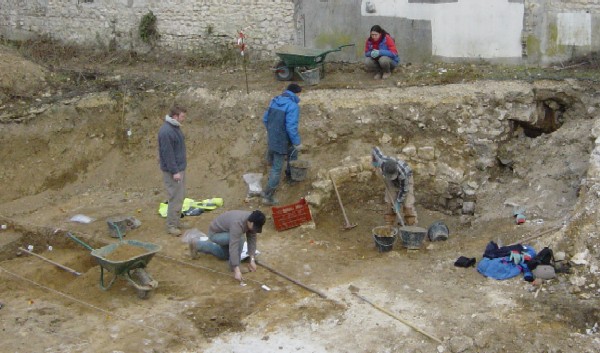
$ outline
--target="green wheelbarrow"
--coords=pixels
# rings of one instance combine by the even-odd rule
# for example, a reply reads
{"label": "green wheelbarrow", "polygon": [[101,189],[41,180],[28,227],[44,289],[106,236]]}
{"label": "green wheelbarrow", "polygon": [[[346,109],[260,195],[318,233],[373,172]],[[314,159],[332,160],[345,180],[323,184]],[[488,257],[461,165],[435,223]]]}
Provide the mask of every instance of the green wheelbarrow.
{"label": "green wheelbarrow", "polygon": [[[158,283],[145,270],[146,266],[157,252],[161,250],[161,246],[155,244],[133,240],[121,240],[120,242],[107,245],[97,249],[93,249],[92,247],[68,232],[66,235],[87,249],[91,251],[91,256],[95,258],[100,267],[101,272],[100,277],[100,289],[107,290],[111,288],[117,277],[125,278],[136,290],[139,298],[144,299],[148,298],[150,291],[158,287]],[[111,259],[111,256],[116,254],[116,251],[120,251],[125,249],[125,247],[135,250],[134,255]],[[106,285],[104,275],[106,271],[113,273],[113,277]]]}
{"label": "green wheelbarrow", "polygon": [[281,47],[276,50],[276,53],[279,57],[281,59],[272,70],[274,71],[276,79],[280,81],[288,81],[292,80],[295,71],[304,79],[302,72],[313,70],[318,67],[319,69],[319,78],[324,78],[325,74],[324,65],[326,55],[332,52],[341,51],[343,47],[353,46],[356,44],[346,44],[333,49],[324,51],[320,49],[314,49],[291,45],[286,45]]}

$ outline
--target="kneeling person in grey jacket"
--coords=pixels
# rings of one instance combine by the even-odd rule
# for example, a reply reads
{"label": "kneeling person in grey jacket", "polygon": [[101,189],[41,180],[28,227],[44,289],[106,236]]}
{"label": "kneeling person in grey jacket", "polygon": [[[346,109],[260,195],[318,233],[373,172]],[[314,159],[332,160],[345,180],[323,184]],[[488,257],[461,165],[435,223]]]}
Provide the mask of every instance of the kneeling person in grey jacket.
{"label": "kneeling person in grey jacket", "polygon": [[229,260],[230,269],[234,272],[234,278],[239,281],[243,281],[243,279],[240,267],[241,257],[244,241],[248,242],[248,255],[250,256],[249,269],[253,273],[257,269],[255,259],[257,239],[257,234],[262,232],[262,227],[267,219],[264,213],[258,210],[253,211],[231,210],[220,215],[211,222],[208,233],[209,240],[202,240],[192,241],[189,245],[191,258],[195,259],[199,252],[213,255],[222,260]]}

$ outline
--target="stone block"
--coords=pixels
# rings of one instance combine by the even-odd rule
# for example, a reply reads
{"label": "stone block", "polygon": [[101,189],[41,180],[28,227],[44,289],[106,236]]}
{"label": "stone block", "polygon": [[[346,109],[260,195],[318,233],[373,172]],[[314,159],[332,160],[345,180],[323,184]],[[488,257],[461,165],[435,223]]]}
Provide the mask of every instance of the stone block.
{"label": "stone block", "polygon": [[463,202],[462,209],[462,214],[466,214],[473,215],[475,210],[475,202],[467,201],[465,202]]}
{"label": "stone block", "polygon": [[417,149],[415,145],[409,144],[402,149],[402,154],[403,154],[409,157],[413,157],[417,156]]}
{"label": "stone block", "polygon": [[317,208],[321,206],[324,198],[322,193],[320,192],[313,192],[305,197],[305,198],[309,205],[311,205],[317,207]]}
{"label": "stone block", "polygon": [[331,169],[328,173],[332,179],[338,184],[349,179],[350,177],[350,171],[348,167],[338,167]]}
{"label": "stone block", "polygon": [[449,184],[448,181],[440,179],[436,179],[434,182],[434,190],[437,194],[441,194],[446,192]]}
{"label": "stone block", "polygon": [[464,170],[457,168],[450,167],[448,164],[441,162],[437,164],[437,174],[440,176],[444,176],[450,181],[456,182],[459,183],[461,182],[464,176]]}
{"label": "stone block", "polygon": [[358,173],[362,171],[361,165],[357,164],[353,164],[348,166],[350,174],[353,175],[357,174]]}
{"label": "stone block", "polygon": [[370,171],[364,171],[357,174],[357,178],[358,182],[365,183],[369,181],[372,177],[373,173]]}
{"label": "stone block", "polygon": [[383,144],[389,144],[391,142],[392,138],[389,134],[386,133],[385,132],[379,140],[380,143]]}
{"label": "stone block", "polygon": [[312,183],[313,190],[314,189],[319,190],[326,193],[330,193],[333,189],[333,185],[331,181],[332,180],[326,179],[324,180],[318,180]]}
{"label": "stone block", "polygon": [[431,146],[424,146],[417,149],[417,156],[422,159],[427,160],[431,160],[435,159],[435,148]]}
{"label": "stone block", "polygon": [[372,157],[369,155],[367,156],[360,157],[359,162],[361,166],[363,171],[371,170],[375,167],[372,166]]}

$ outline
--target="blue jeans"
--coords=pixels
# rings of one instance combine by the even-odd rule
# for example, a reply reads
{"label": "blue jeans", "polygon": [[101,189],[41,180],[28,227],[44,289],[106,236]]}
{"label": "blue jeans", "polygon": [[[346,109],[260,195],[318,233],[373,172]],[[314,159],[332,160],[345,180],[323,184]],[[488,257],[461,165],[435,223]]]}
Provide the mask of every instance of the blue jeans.
{"label": "blue jeans", "polygon": [[[216,233],[208,237],[211,240],[203,241],[198,240],[196,244],[197,246],[197,250],[202,253],[211,254],[218,258],[222,260],[229,260],[229,246],[230,234],[225,232],[223,233]],[[243,241],[240,247],[240,256],[243,248]]]}
{"label": "blue jeans", "polygon": [[288,161],[285,172],[287,177],[290,178],[291,176],[291,168],[289,162],[293,161],[298,159],[298,152],[293,146],[289,146],[287,154],[282,154],[269,150],[266,157],[268,165],[271,165],[267,185],[265,189],[264,193],[267,198],[272,198],[274,193],[280,182],[281,172],[283,168],[284,161],[286,160],[286,156]]}

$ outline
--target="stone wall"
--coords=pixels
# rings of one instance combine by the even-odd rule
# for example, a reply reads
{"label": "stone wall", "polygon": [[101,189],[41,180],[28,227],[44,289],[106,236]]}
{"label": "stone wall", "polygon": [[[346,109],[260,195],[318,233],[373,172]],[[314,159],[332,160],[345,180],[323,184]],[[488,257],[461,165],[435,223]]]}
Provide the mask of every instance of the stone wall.
{"label": "stone wall", "polygon": [[23,39],[43,35],[70,42],[116,49],[148,50],[152,47],[140,41],[138,29],[141,18],[151,10],[157,17],[160,40],[156,43],[157,49],[178,50],[206,55],[223,55],[231,52],[235,47],[239,30],[245,30],[249,52],[254,59],[274,59],[274,48],[286,44],[295,44],[324,49],[350,43],[356,43],[355,49],[346,48],[340,53],[332,53],[327,59],[354,61],[361,60],[365,40],[371,25],[380,24],[396,37],[402,63],[438,60],[452,61],[470,59],[522,63],[549,64],[600,51],[600,2],[593,0],[370,0],[200,0],[196,1],[154,0],[2,0],[0,11],[0,35],[9,39]]}
{"label": "stone wall", "polygon": [[294,41],[294,4],[288,0],[202,0],[198,1],[152,0],[36,0],[26,1],[2,0],[0,15],[0,35],[12,39],[26,39],[42,34],[58,39],[80,44],[142,51],[150,48],[139,39],[139,24],[143,16],[151,10],[156,17],[160,40],[156,43],[159,48],[213,53],[233,48],[237,42],[238,31],[243,29],[246,34],[248,50],[258,57],[265,57],[271,55],[274,48]]}
{"label": "stone wall", "polygon": [[[331,147],[330,155],[343,150],[347,155],[339,166],[318,171],[319,179],[313,186],[317,189],[308,199],[313,205],[319,205],[331,196],[330,176],[340,184],[352,181],[372,183],[372,170],[368,153],[373,145],[379,145],[385,154],[405,160],[414,170],[416,195],[421,206],[456,214],[474,214],[479,209],[497,209],[499,215],[506,206],[501,202],[481,205],[482,188],[490,183],[490,175],[514,169],[515,175],[533,175],[530,171],[524,172],[520,169],[531,166],[525,161],[515,162],[515,152],[507,153],[505,148],[519,141],[545,141],[538,144],[550,143],[551,129],[542,137],[523,137],[531,130],[545,130],[548,117],[563,122],[568,114],[570,119],[583,119],[586,114],[584,106],[568,86],[560,83],[542,82],[533,85],[521,82],[504,82],[491,85],[482,83],[463,84],[424,88],[418,87],[403,89],[375,89],[368,91],[334,90],[319,90],[317,95],[308,91],[302,101],[303,127],[308,133],[303,134],[303,143],[310,149]],[[540,189],[540,195],[527,200],[528,210],[549,217],[557,217],[547,205],[560,202],[561,192],[552,192],[564,185],[569,185],[568,177],[561,174],[553,175],[546,169],[537,184]],[[567,172],[574,176],[584,173],[585,168]],[[326,166],[314,166],[317,170]]]}

